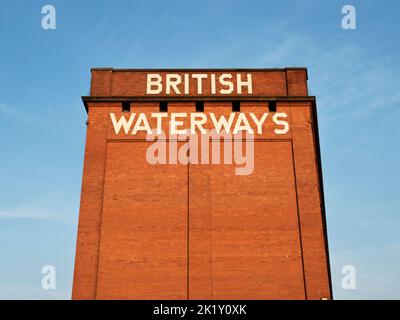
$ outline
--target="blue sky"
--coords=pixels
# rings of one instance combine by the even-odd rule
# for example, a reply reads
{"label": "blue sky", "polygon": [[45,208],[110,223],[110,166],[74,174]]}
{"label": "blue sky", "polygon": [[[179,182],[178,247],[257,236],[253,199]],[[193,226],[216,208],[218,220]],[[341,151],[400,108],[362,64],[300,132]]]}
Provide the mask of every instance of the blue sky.
{"label": "blue sky", "polygon": [[[400,238],[399,171],[400,69],[399,19],[400,5],[399,1],[305,1],[145,1],[28,1],[17,0],[1,2],[0,17],[0,135],[0,262],[0,298],[70,299],[84,149],[86,112],[79,97],[89,94],[90,67],[172,68],[239,67],[271,67],[304,66],[308,68],[310,94],[317,96],[334,298],[340,299],[394,299],[400,297]],[[57,30],[46,31],[41,28],[41,7],[47,4],[55,5],[57,12]],[[57,272],[57,290],[41,290],[41,267],[47,264],[55,265]],[[341,29],[341,7],[346,4],[353,4],[357,11],[357,30]],[[357,273],[357,290],[341,289],[341,267],[349,264],[355,266]]]}

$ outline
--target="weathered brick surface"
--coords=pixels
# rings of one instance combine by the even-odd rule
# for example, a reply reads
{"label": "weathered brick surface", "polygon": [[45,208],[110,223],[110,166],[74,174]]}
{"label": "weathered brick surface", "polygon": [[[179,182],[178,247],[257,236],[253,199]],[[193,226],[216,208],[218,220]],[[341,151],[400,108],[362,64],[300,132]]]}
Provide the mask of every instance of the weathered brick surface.
{"label": "weathered brick surface", "polygon": [[326,250],[323,229],[323,218],[321,212],[321,200],[320,187],[318,177],[315,138],[313,134],[313,126],[311,114],[312,110],[310,105],[298,103],[291,105],[291,114],[293,137],[293,144],[294,164],[296,172],[297,189],[299,209],[299,215],[303,249],[303,255],[307,295],[307,299],[316,299],[329,296],[329,279],[327,271],[326,258]]}
{"label": "weathered brick surface", "polygon": [[91,90],[91,95],[96,96],[108,96],[111,94],[112,76],[113,73],[109,70],[99,70],[97,71],[92,73]]}
{"label": "weathered brick surface", "polygon": [[88,118],[89,124],[87,131],[82,187],[78,234],[75,267],[73,293],[72,297],[75,299],[95,299],[96,291],[99,241],[103,208],[104,171],[105,167],[106,156],[108,117],[108,111],[109,105],[101,107],[90,105],[90,113]]}
{"label": "weathered brick surface", "polygon": [[[287,69],[256,70],[258,69],[234,71],[236,69],[224,69],[222,70],[200,70],[195,73],[203,73],[209,75],[212,73],[216,75],[217,79],[221,74],[228,73],[239,73],[245,77],[248,73],[252,73],[253,83],[253,95],[266,96],[284,96],[288,95],[307,96],[307,74],[305,69]],[[93,69],[92,74],[91,96],[144,96],[146,92],[142,89],[146,87],[147,73],[157,73],[163,76],[167,73],[174,73],[182,76],[186,73],[193,73],[193,70],[177,70],[173,71],[155,70],[141,71],[143,70],[131,70]],[[203,96],[211,95],[210,81],[204,81],[203,90]],[[188,95],[195,95],[196,86],[191,86]],[[236,80],[234,77],[232,80],[236,86]],[[242,95],[247,95],[245,88]],[[217,91],[216,96],[222,96]],[[170,95],[176,95],[173,91]],[[240,96],[238,93],[234,95]]]}
{"label": "weathered brick surface", "polygon": [[[90,102],[86,144],[73,293],[73,299],[311,299],[330,298],[330,281],[321,197],[321,183],[311,102],[278,102],[277,111],[289,114],[290,131],[283,135],[275,135],[270,113],[264,126],[264,134],[255,136],[255,166],[253,174],[246,176],[235,175],[236,166],[203,164],[150,165],[146,160],[146,151],[151,142],[147,142],[143,133],[136,135],[114,134],[109,113],[129,116],[130,112],[122,112],[120,102]],[[305,69],[284,69],[269,71],[250,71],[253,75],[253,95],[294,96],[307,96],[307,74]],[[92,71],[91,96],[142,96],[147,71],[119,71],[104,69]],[[228,115],[232,112],[231,102],[205,102],[205,114]],[[155,102],[132,101],[130,113],[158,112],[160,106]],[[246,102],[241,104],[241,112],[260,114],[269,110],[267,102]],[[195,102],[170,102],[168,112],[195,112]],[[225,146],[221,143],[221,156]]]}
{"label": "weathered brick surface", "polygon": [[145,142],[136,142],[120,143],[109,142],[107,149],[107,161],[104,188],[103,216],[102,223],[99,260],[97,298],[149,299],[153,298],[168,299],[185,299],[187,295],[186,288],[186,267],[187,218],[188,207],[187,198],[188,188],[187,165],[176,165],[154,166],[147,163],[144,154],[149,143]]}
{"label": "weathered brick surface", "polygon": [[287,80],[287,95],[294,96],[305,96],[308,94],[307,81],[307,74],[306,70],[287,70],[286,74]]}

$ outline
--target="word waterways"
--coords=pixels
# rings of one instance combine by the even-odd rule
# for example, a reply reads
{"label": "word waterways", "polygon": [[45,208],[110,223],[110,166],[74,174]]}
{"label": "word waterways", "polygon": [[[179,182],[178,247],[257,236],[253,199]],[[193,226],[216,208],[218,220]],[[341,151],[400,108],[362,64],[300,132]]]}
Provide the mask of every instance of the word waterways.
{"label": "word waterways", "polygon": [[[219,93],[219,94],[226,95],[235,93],[238,94],[242,94],[242,91],[246,90],[248,94],[252,94],[252,74],[247,74],[245,80],[241,74],[236,74],[236,81],[233,81],[233,75],[228,73],[222,74],[218,77],[214,74],[199,73],[197,74],[184,74],[183,76],[178,74],[165,74],[164,80],[161,74],[147,74],[147,79],[146,94],[157,94],[164,93],[168,95],[172,93],[177,94],[184,94],[188,95],[191,91],[199,95],[203,94],[203,83],[208,87],[212,95]],[[191,86],[196,87],[190,91]]]}
{"label": "word waterways", "polygon": [[[205,113],[173,113],[151,113],[150,118],[150,122],[145,113],[131,113],[128,120],[123,114],[118,120],[114,113],[110,113],[111,119],[115,133],[118,135],[122,128],[125,134],[135,135],[139,132],[144,132],[148,134],[153,134],[154,128],[152,129],[150,123],[156,121],[155,130],[157,134],[161,134],[163,124],[168,121],[170,125],[170,134],[194,134],[198,132],[201,134],[206,134],[206,130],[204,127],[210,120],[213,128],[209,128],[219,134],[222,132],[229,134],[237,134],[240,132],[245,132],[249,134],[263,134],[263,126],[270,113],[263,113],[259,119],[254,113],[249,113],[250,119],[243,113],[231,113],[228,119],[222,115],[218,118],[214,113],[205,114]],[[288,117],[286,113],[274,113],[272,118],[273,123],[277,126],[273,132],[278,135],[286,134],[289,130],[289,123],[285,119]],[[185,119],[190,121],[189,129],[184,129],[184,121]]]}

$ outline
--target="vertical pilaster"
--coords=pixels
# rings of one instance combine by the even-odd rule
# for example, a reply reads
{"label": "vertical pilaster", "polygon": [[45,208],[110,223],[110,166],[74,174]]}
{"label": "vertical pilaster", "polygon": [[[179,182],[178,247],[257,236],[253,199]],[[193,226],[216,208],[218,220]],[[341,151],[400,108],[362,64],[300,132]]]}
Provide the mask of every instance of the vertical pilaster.
{"label": "vertical pilaster", "polygon": [[98,107],[94,104],[89,104],[89,112],[84,163],[78,230],[73,288],[72,299],[95,299],[96,295],[97,273],[101,224],[105,170],[107,140],[108,108],[103,106]]}

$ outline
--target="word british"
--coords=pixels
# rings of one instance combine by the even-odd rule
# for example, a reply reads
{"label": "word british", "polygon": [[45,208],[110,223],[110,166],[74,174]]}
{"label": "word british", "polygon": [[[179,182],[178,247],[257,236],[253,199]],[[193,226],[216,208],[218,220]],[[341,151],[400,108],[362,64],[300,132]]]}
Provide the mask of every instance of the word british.
{"label": "word british", "polygon": [[[245,132],[249,134],[262,134],[265,121],[269,118],[269,113],[264,113],[259,116],[253,113],[231,113],[228,118],[223,115],[218,117],[213,113],[206,114],[204,113],[188,113],[182,112],[180,113],[151,113],[149,120],[146,113],[131,113],[128,119],[122,114],[118,120],[114,113],[110,113],[111,119],[115,133],[118,135],[122,128],[125,134],[135,135],[140,132],[145,132],[146,134],[161,133],[164,125],[169,124],[169,132],[172,134],[196,134],[194,133],[206,134],[206,128],[213,130],[218,134],[222,132],[229,134],[237,134],[240,132]],[[284,119],[288,117],[286,113],[273,113],[272,117],[272,121],[275,125],[274,133],[279,135],[286,134],[289,130],[289,123]],[[211,127],[206,125],[211,121]],[[185,129],[185,123],[190,127]]]}
{"label": "word british", "polygon": [[218,76],[215,74],[199,73],[178,75],[180,74],[166,74],[163,76],[160,74],[147,74],[147,79],[146,94],[159,94],[163,93],[167,95],[172,93],[177,94],[187,94],[192,93],[200,95],[204,93],[204,87],[208,87],[211,95],[218,94],[226,95],[235,93],[240,94],[246,89],[247,94],[252,94],[252,74],[247,74],[245,79],[241,74],[236,74],[236,81],[233,81],[233,75],[229,73],[225,73]]}

